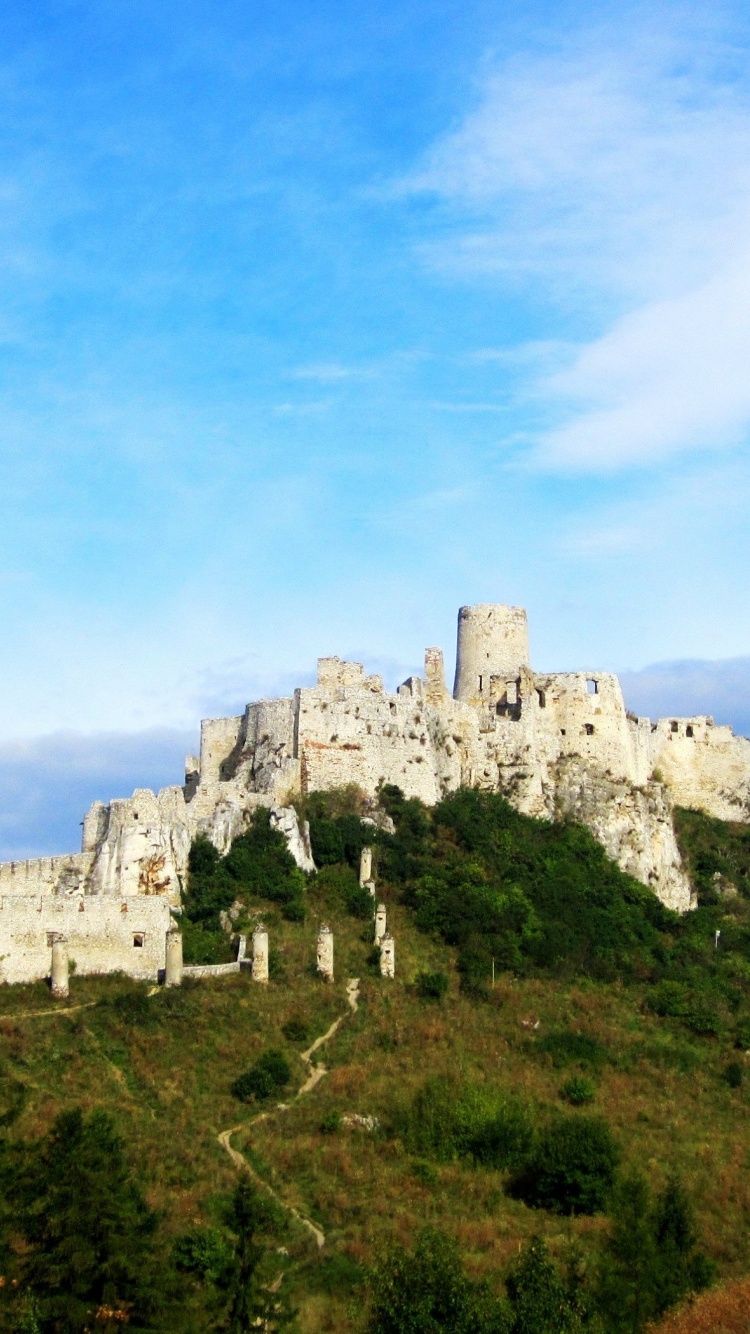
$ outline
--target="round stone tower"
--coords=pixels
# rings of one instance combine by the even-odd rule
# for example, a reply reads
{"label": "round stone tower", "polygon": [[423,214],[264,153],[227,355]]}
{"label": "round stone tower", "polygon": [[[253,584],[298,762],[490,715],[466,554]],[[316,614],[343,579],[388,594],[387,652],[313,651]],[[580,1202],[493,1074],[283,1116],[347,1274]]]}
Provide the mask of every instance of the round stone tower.
{"label": "round stone tower", "polygon": [[518,676],[521,668],[529,665],[528,627],[526,612],[524,608],[495,604],[480,604],[460,608],[458,615],[458,636],[454,698],[467,702],[480,702],[485,698],[489,698],[490,676],[502,676],[512,680]]}

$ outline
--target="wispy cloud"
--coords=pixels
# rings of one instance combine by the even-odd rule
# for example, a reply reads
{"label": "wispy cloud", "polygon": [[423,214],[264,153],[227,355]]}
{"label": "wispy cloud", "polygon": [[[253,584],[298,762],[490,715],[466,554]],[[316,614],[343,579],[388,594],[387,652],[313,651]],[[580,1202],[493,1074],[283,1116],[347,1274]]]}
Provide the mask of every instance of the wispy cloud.
{"label": "wispy cloud", "polygon": [[653,463],[683,451],[723,449],[743,441],[750,425],[750,106],[747,87],[730,70],[724,34],[704,30],[676,36],[682,11],[676,10],[672,31],[633,15],[628,37],[590,29],[550,56],[514,58],[486,78],[464,123],[435,144],[406,188],[436,197],[449,237],[421,247],[427,261],[446,275],[474,282],[492,278],[506,287],[536,286],[537,299],[565,304],[570,321],[590,331],[578,346],[560,345],[556,368],[528,363],[534,391],[549,424],[538,435],[535,462],[551,469],[594,471]]}
{"label": "wispy cloud", "polygon": [[310,380],[324,384],[334,384],[341,381],[370,379],[374,377],[376,372],[373,368],[350,366],[335,362],[329,363],[319,363],[294,369],[291,374],[295,379]]}

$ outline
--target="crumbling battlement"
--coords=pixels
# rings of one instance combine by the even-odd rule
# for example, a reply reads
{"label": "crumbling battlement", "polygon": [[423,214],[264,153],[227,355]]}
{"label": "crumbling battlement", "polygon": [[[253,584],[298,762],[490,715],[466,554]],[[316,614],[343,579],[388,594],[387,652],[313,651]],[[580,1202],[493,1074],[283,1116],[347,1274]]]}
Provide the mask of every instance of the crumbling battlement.
{"label": "crumbling battlement", "polygon": [[[463,785],[502,792],[525,814],[552,819],[566,817],[583,821],[624,869],[651,886],[663,901],[680,911],[690,907],[690,887],[680,861],[672,820],[673,804],[692,806],[723,819],[750,819],[750,742],[707,718],[649,720],[628,715],[617,676],[599,672],[537,673],[530,666],[526,612],[521,608],[484,604],[459,610],[455,692],[446,687],[442,650],[426,649],[424,677],[411,677],[393,693],[386,691],[381,676],[366,674],[363,665],[329,657],[319,659],[316,685],[297,689],[292,696],[250,703],[241,716],[203,721],[199,757],[187,757],[184,785],[93,806],[84,819],[82,854],[0,865],[0,894],[19,903],[34,895],[60,902],[101,900],[104,915],[124,903],[152,900],[162,914],[179,905],[192,838],[203,833],[224,853],[259,806],[269,807],[299,865],[311,869],[309,842],[288,799],[296,793],[356,784],[371,797],[386,782],[431,805]],[[78,930],[100,931],[96,917],[77,918]],[[123,943],[95,957],[122,961]]]}

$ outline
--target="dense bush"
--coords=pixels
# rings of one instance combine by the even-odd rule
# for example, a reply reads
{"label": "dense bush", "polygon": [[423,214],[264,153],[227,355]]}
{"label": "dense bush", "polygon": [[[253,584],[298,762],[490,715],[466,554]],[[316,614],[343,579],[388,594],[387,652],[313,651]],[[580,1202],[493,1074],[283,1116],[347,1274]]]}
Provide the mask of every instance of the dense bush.
{"label": "dense bush", "polygon": [[579,1106],[593,1102],[596,1095],[596,1087],[591,1079],[582,1075],[573,1075],[564,1082],[560,1089],[560,1096],[572,1105]]}
{"label": "dense bush", "polygon": [[539,1039],[536,1045],[537,1051],[544,1052],[550,1056],[555,1066],[577,1065],[585,1068],[598,1069],[605,1063],[607,1056],[607,1049],[601,1041],[592,1035],[574,1030],[565,1029],[553,1031]]}
{"label": "dense bush", "polygon": [[734,1061],[727,1064],[722,1073],[722,1077],[729,1087],[734,1088],[738,1088],[742,1085],[744,1078],[744,1071],[743,1066],[738,1062]]}
{"label": "dense bush", "polygon": [[310,1034],[310,1028],[308,1022],[302,1017],[298,1015],[292,1015],[282,1026],[282,1032],[284,1036],[290,1042],[303,1044],[308,1041]]}
{"label": "dense bush", "polygon": [[510,1334],[510,1321],[506,1307],[493,1296],[486,1286],[472,1281],[466,1275],[454,1242],[438,1232],[426,1230],[420,1235],[413,1251],[408,1253],[401,1245],[377,1264],[371,1274],[372,1300],[369,1334],[473,1334]]}
{"label": "dense bush", "polygon": [[[718,1037],[731,1027],[741,1042],[750,1032],[750,901],[750,869],[746,883],[741,874],[750,867],[750,838],[745,827],[711,824],[712,834],[731,849],[731,869],[741,893],[680,917],[664,907],[651,890],[622,872],[588,830],[571,823],[553,823],[521,815],[501,795],[462,789],[429,810],[392,787],[383,787],[380,798],[395,822],[395,834],[378,833],[379,872],[414,912],[417,925],[455,948],[462,990],[486,998],[493,971],[505,969],[523,975],[579,976],[646,984],[651,1012],[673,1017],[699,1037]],[[585,1055],[568,1063],[593,1064]]]}
{"label": "dense bush", "polygon": [[719,901],[721,889],[733,885],[745,898],[750,898],[750,829],[747,823],[734,823],[718,820],[698,811],[677,808],[674,813],[675,827],[681,852],[702,905]]}
{"label": "dense bush", "polygon": [[374,905],[373,896],[367,888],[360,886],[358,874],[353,867],[347,864],[324,866],[317,876],[315,886],[316,892],[324,897],[330,905],[348,912],[353,916],[365,920],[372,918],[374,914]]}
{"label": "dense bush", "polygon": [[418,995],[421,999],[440,1001],[448,991],[449,983],[448,975],[440,970],[435,972],[421,972],[416,976],[415,987]]}
{"label": "dense bush", "polygon": [[539,1134],[534,1151],[513,1184],[513,1192],[528,1204],[562,1214],[592,1214],[604,1210],[615,1180],[619,1151],[606,1122],[600,1117],[571,1115],[556,1117],[546,1129]]}
{"label": "dense bush", "polygon": [[466,1157],[493,1169],[515,1169],[525,1162],[531,1150],[534,1134],[531,1115],[523,1102],[509,1094],[470,1084],[458,1084],[445,1078],[437,1077],[425,1082],[417,1092],[408,1108],[402,1110],[396,1119],[395,1128],[410,1151],[422,1157],[445,1161],[458,1157]]}
{"label": "dense bush", "polygon": [[[234,840],[228,854],[222,858],[207,838],[199,837],[194,841],[189,855],[187,889],[184,897],[183,918],[186,958],[193,962],[223,962],[230,947],[219,921],[219,913],[228,909],[236,899],[259,897],[279,903],[288,920],[304,920],[305,879],[288,850],[284,836],[272,827],[267,809],[259,809],[254,813],[249,829]],[[224,957],[207,957],[212,951]]]}
{"label": "dense bush", "polygon": [[269,1098],[289,1084],[292,1077],[291,1069],[284,1053],[274,1049],[269,1049],[260,1056],[250,1069],[234,1081],[231,1088],[232,1094],[241,1101],[262,1100]]}
{"label": "dense bush", "polygon": [[194,1274],[202,1280],[223,1285],[227,1282],[231,1269],[233,1255],[231,1246],[225,1234],[216,1227],[196,1227],[177,1237],[173,1246],[173,1259],[177,1268],[187,1273]]}

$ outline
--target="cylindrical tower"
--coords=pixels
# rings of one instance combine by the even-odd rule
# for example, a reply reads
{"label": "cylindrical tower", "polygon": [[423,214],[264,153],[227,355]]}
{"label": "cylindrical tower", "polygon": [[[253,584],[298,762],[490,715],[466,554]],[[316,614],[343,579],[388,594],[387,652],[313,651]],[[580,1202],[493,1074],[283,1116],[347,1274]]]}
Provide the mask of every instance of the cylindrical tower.
{"label": "cylindrical tower", "polygon": [[528,628],[526,610],[519,607],[491,604],[460,607],[458,615],[457,653],[454,698],[467,702],[480,702],[489,697],[490,675],[507,676],[509,680],[517,677],[522,667],[529,666]]}

